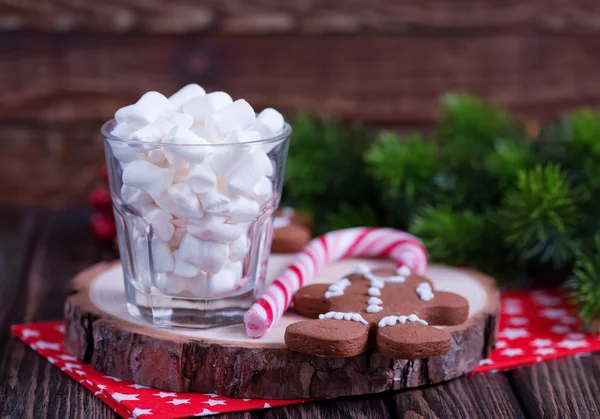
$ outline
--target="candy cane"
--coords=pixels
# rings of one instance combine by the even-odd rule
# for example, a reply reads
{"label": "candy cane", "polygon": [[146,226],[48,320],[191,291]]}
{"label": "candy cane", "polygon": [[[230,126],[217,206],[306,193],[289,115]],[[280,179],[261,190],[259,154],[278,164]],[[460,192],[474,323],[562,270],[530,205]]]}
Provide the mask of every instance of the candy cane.
{"label": "candy cane", "polygon": [[296,256],[292,263],[275,281],[270,284],[262,295],[252,306],[245,315],[244,319],[247,336],[257,338],[263,336],[280,318],[289,306],[295,293],[303,286],[309,284],[322,268],[326,264],[350,257],[388,257],[397,261],[399,267],[405,266],[417,274],[423,274],[427,266],[427,253],[422,243],[415,237],[405,232],[387,228],[370,228],[361,227],[355,228],[333,231],[312,240],[301,253]]}

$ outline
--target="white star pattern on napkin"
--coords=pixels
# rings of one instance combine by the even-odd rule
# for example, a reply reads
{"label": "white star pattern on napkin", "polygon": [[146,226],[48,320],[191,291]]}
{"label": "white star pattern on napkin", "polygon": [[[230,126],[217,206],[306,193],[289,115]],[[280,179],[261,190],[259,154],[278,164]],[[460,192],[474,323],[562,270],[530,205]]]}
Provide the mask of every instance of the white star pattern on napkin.
{"label": "white star pattern on napkin", "polygon": [[25,340],[26,339],[30,337],[38,337],[39,335],[39,331],[34,330],[30,329],[23,329],[22,332],[22,336]]}
{"label": "white star pattern on napkin", "polygon": [[110,379],[116,382],[118,382],[122,381],[121,379],[114,377],[106,375],[105,374],[104,378]]}
{"label": "white star pattern on napkin", "polygon": [[537,348],[533,353],[539,355],[547,355],[556,353],[556,350],[552,348],[544,347],[539,347],[541,348]]}
{"label": "white star pattern on napkin", "polygon": [[496,341],[495,346],[497,349],[504,348],[507,346],[507,342],[505,341]]}
{"label": "white star pattern on napkin", "polygon": [[504,328],[500,335],[510,340],[513,340],[519,338],[529,337],[531,335],[530,334],[526,328],[512,328],[506,327],[508,328]]}
{"label": "white star pattern on napkin", "polygon": [[520,355],[523,355],[523,350],[519,348],[507,348],[499,352],[503,355],[508,357],[512,357]]}
{"label": "white star pattern on napkin", "polygon": [[111,395],[112,398],[119,402],[123,401],[124,400],[139,400],[138,398],[139,394],[125,394],[116,392]]}
{"label": "white star pattern on napkin", "polygon": [[136,418],[143,415],[152,415],[152,409],[147,409],[135,408],[132,413],[135,418],[136,416]]}
{"label": "white star pattern on napkin", "polygon": [[479,361],[479,365],[481,366],[484,365],[492,365],[493,363],[494,362],[490,359],[483,359]]}
{"label": "white star pattern on napkin", "polygon": [[578,321],[576,317],[568,316],[566,316],[559,319],[559,321],[560,323],[568,325],[573,325],[578,323]]}
{"label": "white star pattern on napkin", "polygon": [[556,297],[543,295],[538,295],[540,296],[535,296],[533,297],[536,302],[537,303],[542,306],[554,306],[560,304],[562,300],[560,297]]}
{"label": "white star pattern on napkin", "polygon": [[209,404],[211,407],[217,405],[222,405],[226,404],[226,401],[224,400],[220,400],[210,399],[201,403]]}
{"label": "white star pattern on napkin", "polygon": [[169,397],[176,397],[177,395],[177,393],[174,393],[160,392],[152,395],[162,398]]}
{"label": "white star pattern on napkin", "polygon": [[57,343],[52,343],[41,340],[35,344],[33,345],[40,349],[48,349],[57,351],[60,350],[60,345]]}
{"label": "white star pattern on napkin", "polygon": [[540,311],[539,314],[542,318],[543,317],[551,319],[557,319],[568,315],[568,311],[566,309],[562,308],[548,308]]}
{"label": "white star pattern on napkin", "polygon": [[527,318],[521,317],[511,317],[513,318],[508,318],[508,323],[509,323],[514,326],[521,326],[525,325],[529,323],[529,321]]}
{"label": "white star pattern on napkin", "polygon": [[178,399],[176,398],[168,402],[165,403],[167,403],[175,405],[188,404],[190,404],[190,399]]}
{"label": "white star pattern on napkin", "polygon": [[70,355],[66,354],[60,354],[62,355],[58,355],[58,359],[59,358],[65,361],[76,361],[78,360],[74,357]]}
{"label": "white star pattern on napkin", "polygon": [[573,349],[581,347],[585,347],[589,345],[587,341],[579,340],[575,340],[565,339],[557,344],[558,348],[559,347],[570,349]]}
{"label": "white star pattern on napkin", "polygon": [[569,339],[579,340],[580,339],[585,339],[586,336],[584,334],[580,333],[569,333],[565,336]]}
{"label": "white star pattern on napkin", "polygon": [[213,415],[217,414],[217,412],[213,412],[205,408],[203,411],[194,415],[195,417],[204,416]]}
{"label": "white star pattern on napkin", "polygon": [[79,369],[83,367],[81,366],[83,365],[66,362],[64,365],[65,366],[61,369],[64,371],[73,371],[73,369]]}
{"label": "white star pattern on napkin", "polygon": [[533,340],[530,344],[533,346],[541,347],[545,346],[549,346],[552,345],[552,340],[548,339],[538,339],[540,338]]}
{"label": "white star pattern on napkin", "polygon": [[137,384],[131,384],[133,385],[128,385],[128,387],[131,387],[137,389],[147,389],[151,387],[149,387]]}
{"label": "white star pattern on napkin", "polygon": [[563,325],[553,325],[550,329],[553,333],[560,334],[565,334],[569,332],[570,331],[570,327]]}

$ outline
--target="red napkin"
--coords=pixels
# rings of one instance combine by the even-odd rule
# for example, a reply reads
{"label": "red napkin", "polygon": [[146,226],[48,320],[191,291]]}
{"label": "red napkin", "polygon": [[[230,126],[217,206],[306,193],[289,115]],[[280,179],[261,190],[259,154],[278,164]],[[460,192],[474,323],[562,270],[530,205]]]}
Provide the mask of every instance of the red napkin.
{"label": "red napkin", "polygon": [[[141,417],[179,418],[267,408],[305,402],[309,400],[295,399],[291,400],[235,399],[213,394],[187,393],[175,393],[149,388],[108,376],[95,370],[90,365],[82,364],[63,350],[62,343],[65,328],[63,322],[45,322],[12,326],[11,332],[52,363],[87,388],[124,418]],[[577,319],[570,314],[571,308],[560,293],[545,291],[507,292],[502,297],[502,312],[497,340],[497,348],[488,359],[481,361],[480,365],[474,372],[506,370],[547,360],[600,350],[600,337],[579,332]]]}

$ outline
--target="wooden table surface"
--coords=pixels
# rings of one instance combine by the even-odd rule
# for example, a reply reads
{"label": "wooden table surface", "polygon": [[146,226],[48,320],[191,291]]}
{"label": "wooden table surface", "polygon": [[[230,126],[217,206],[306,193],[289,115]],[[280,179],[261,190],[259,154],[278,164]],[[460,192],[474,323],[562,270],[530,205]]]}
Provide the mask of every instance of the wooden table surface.
{"label": "wooden table surface", "polygon": [[[87,227],[89,212],[84,209],[73,209],[57,211],[28,210],[21,208],[0,208],[0,418],[116,418],[113,411],[84,388],[18,340],[10,336],[9,325],[17,323],[61,319],[63,302],[70,290],[69,280],[80,270],[111,255],[94,241]],[[521,368],[505,373],[477,374],[432,387],[353,398],[332,400],[245,413],[227,414],[220,417],[234,419],[319,418],[474,418],[600,418],[600,353],[596,355],[548,362]]]}

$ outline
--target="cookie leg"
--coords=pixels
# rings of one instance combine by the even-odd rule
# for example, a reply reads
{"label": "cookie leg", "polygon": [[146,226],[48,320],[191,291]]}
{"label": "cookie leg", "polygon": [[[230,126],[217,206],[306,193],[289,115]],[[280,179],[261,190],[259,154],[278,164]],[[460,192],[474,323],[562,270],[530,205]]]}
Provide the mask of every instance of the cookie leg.
{"label": "cookie leg", "polygon": [[434,291],[435,295],[434,299],[430,301],[431,305],[419,311],[419,316],[427,321],[431,325],[456,325],[465,322],[468,317],[469,305],[465,298],[456,294],[448,292]]}
{"label": "cookie leg", "polygon": [[285,342],[288,348],[296,351],[308,354],[326,357],[348,357],[357,355],[365,351],[368,344],[369,326],[359,322],[344,320],[325,319],[321,320],[310,320],[297,322],[290,325],[286,328],[285,335]]}
{"label": "cookie leg", "polygon": [[399,359],[421,359],[433,356],[446,354],[449,350],[451,345],[449,334],[443,330],[413,322],[408,322],[404,324],[397,324],[392,326],[378,327],[376,335],[376,344],[378,352],[389,357]]}

